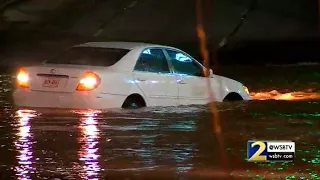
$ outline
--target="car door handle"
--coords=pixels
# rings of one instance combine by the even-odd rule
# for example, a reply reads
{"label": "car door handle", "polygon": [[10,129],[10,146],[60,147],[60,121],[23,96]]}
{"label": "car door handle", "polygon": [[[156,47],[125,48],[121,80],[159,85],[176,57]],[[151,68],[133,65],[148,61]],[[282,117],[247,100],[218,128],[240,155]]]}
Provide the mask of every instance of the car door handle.
{"label": "car door handle", "polygon": [[181,79],[177,80],[177,83],[180,84],[186,84],[185,81],[184,81]]}
{"label": "car door handle", "polygon": [[148,79],[138,78],[136,79],[139,81],[146,81]]}

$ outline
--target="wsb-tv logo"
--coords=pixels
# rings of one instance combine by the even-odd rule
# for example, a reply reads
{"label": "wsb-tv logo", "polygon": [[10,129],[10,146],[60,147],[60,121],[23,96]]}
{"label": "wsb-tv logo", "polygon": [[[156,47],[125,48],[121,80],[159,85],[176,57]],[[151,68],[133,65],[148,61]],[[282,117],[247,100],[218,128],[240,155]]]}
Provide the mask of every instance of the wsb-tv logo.
{"label": "wsb-tv logo", "polygon": [[293,141],[248,141],[247,144],[247,158],[249,162],[265,162],[284,161],[292,161],[294,160],[295,148],[295,142]]}

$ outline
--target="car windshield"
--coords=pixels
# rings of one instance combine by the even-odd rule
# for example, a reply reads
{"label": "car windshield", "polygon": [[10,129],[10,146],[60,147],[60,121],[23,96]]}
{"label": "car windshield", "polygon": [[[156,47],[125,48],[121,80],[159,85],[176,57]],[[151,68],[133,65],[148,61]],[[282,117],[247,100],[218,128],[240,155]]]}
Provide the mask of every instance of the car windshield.
{"label": "car windshield", "polygon": [[45,63],[52,64],[67,64],[78,65],[99,66],[111,66],[113,65],[129,52],[130,51],[126,49],[93,47],[73,47],[54,58],[46,61]]}

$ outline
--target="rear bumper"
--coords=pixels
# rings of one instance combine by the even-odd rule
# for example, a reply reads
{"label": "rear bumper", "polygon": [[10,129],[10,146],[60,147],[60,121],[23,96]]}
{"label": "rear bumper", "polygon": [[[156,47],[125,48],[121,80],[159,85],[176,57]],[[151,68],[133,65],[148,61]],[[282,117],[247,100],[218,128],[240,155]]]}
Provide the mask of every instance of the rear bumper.
{"label": "rear bumper", "polygon": [[54,92],[34,91],[27,89],[16,89],[13,94],[13,99],[15,106],[23,107],[36,108],[54,108],[77,109],[98,109],[117,108],[121,108],[123,103],[127,96],[98,93],[94,91],[86,92],[63,93],[59,92]]}

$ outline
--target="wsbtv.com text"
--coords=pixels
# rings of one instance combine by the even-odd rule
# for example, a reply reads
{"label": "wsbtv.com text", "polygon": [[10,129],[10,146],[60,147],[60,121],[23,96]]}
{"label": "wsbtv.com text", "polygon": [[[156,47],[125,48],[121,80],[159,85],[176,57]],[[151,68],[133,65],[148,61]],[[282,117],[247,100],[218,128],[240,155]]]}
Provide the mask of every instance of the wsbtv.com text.
{"label": "wsbtv.com text", "polygon": [[261,162],[274,161],[292,161],[294,160],[295,152],[295,142],[293,141],[271,141],[266,140],[254,141],[252,140],[247,142],[247,157],[249,162],[253,162],[257,161]]}

